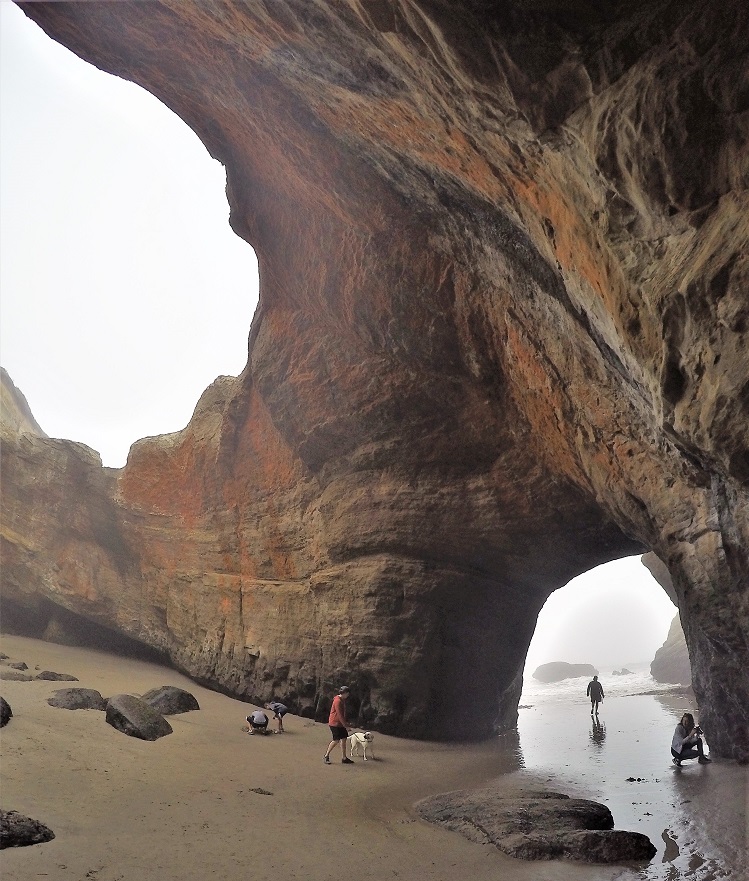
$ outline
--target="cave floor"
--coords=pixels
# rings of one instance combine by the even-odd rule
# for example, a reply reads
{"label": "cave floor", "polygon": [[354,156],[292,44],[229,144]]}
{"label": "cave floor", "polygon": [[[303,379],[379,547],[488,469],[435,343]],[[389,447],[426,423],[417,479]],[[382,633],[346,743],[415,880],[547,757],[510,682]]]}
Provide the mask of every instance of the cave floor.
{"label": "cave floor", "polygon": [[[0,734],[2,791],[0,806],[36,818],[56,832],[53,842],[3,852],[3,881],[45,877],[68,881],[138,881],[151,876],[167,881],[202,881],[205,877],[269,879],[413,879],[437,881],[464,876],[479,881],[501,877],[509,881],[607,881],[742,878],[745,864],[747,769],[721,762],[674,771],[668,756],[670,737],[683,700],[641,695],[608,697],[599,718],[606,730],[603,739],[594,731],[586,704],[575,700],[535,705],[520,711],[519,733],[472,745],[422,743],[375,735],[373,761],[325,766],[321,759],[328,741],[328,726],[287,715],[285,735],[250,738],[241,730],[250,705],[197,686],[173,670],[150,663],[8,635],[0,645],[12,661],[25,661],[34,675],[36,668],[75,675],[80,682],[1,681],[0,690],[15,714]],[[420,798],[451,789],[513,785],[519,781],[605,802],[614,814],[616,827],[646,832],[659,850],[649,866],[634,867],[521,862],[418,819],[412,805]],[[202,710],[169,717],[174,733],[151,744],[125,736],[105,723],[103,712],[54,709],[45,700],[58,688],[74,686],[98,689],[105,697],[122,691],[138,694],[167,683],[188,689],[197,697]]]}

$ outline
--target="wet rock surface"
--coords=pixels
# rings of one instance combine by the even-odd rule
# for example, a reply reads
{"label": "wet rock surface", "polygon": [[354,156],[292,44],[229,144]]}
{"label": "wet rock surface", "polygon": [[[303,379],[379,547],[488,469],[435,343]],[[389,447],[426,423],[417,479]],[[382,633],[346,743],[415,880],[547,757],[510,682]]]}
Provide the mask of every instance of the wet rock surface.
{"label": "wet rock surface", "polygon": [[475,842],[493,845],[503,852],[520,859],[535,860],[562,859],[596,863],[614,863],[651,860],[657,850],[644,834],[613,829],[613,817],[606,806],[584,799],[573,799],[558,793],[546,791],[528,791],[503,796],[488,788],[472,792],[459,791],[436,796],[419,802],[415,808],[422,818],[457,832]]}
{"label": "wet rock surface", "polygon": [[153,741],[172,733],[173,729],[160,713],[142,700],[134,696],[126,694],[120,694],[109,698],[106,705],[106,722],[113,727],[129,736],[148,741]]}
{"label": "wet rock surface", "polygon": [[0,810],[0,849],[12,847],[21,847],[46,842],[55,838],[54,832],[39,821],[27,817],[15,811]]}
{"label": "wet rock surface", "polygon": [[[587,568],[627,554],[653,550],[672,575],[703,723],[715,732],[711,747],[722,755],[749,758],[749,680],[746,669],[749,520],[749,392],[746,375],[749,215],[746,204],[746,103],[740,74],[745,68],[748,6],[738,0],[683,3],[580,4],[552,2],[389,4],[297,0],[217,4],[164,0],[158,3],[21,4],[49,34],[101,68],[146,86],[191,125],[227,170],[232,228],[258,252],[262,283],[246,369],[240,377],[220,377],[201,397],[190,425],[181,432],[136,443],[123,470],[103,469],[96,453],[81,445],[44,436],[21,394],[4,383],[3,473],[3,619],[35,635],[57,632],[76,615],[86,623],[79,634],[106,627],[168,654],[179,670],[243,698],[259,703],[281,690],[294,711],[325,719],[335,682],[354,688],[356,720],[370,728],[421,737],[478,737],[515,723],[524,656],[540,609],[550,593]],[[458,726],[445,722],[457,704],[467,708]]]}

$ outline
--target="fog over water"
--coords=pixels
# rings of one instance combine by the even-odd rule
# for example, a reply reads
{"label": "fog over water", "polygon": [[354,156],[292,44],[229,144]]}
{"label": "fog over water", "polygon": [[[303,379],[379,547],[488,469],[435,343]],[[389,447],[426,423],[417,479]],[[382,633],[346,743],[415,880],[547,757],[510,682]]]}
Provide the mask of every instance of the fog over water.
{"label": "fog over water", "polygon": [[[50,436],[82,441],[100,453],[105,466],[122,467],[131,443],[142,437],[179,430],[186,425],[202,391],[220,374],[240,374],[247,360],[247,339],[258,290],[257,264],[252,249],[229,230],[224,168],[210,156],[195,134],[160,102],[139,87],[96,70],[50,39],[12,3],[0,3],[0,291],[0,360],[26,398],[37,421]],[[665,639],[675,608],[637,558],[628,558],[586,573],[552,595],[541,613],[528,657],[529,670],[550,660],[590,663],[600,668],[648,662]]]}

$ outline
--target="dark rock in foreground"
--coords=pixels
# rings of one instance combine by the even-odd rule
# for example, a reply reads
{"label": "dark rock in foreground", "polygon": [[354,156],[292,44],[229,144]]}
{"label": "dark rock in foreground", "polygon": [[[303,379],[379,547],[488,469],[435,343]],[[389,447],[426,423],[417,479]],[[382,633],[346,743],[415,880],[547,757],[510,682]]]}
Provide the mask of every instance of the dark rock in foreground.
{"label": "dark rock in foreground", "polygon": [[91,709],[103,711],[106,709],[107,702],[98,691],[92,689],[80,688],[69,688],[57,690],[53,695],[46,700],[50,706],[72,710],[83,709]]}
{"label": "dark rock in foreground", "polygon": [[572,664],[564,662],[552,662],[538,666],[532,675],[534,679],[547,683],[561,681],[568,678],[575,678],[583,676],[587,676],[598,675],[598,670],[589,664]]}
{"label": "dark rock in foreground", "polygon": [[15,811],[6,811],[0,810],[0,849],[25,846],[46,842],[55,838],[54,832],[38,821],[22,815]]}
{"label": "dark rock in foreground", "polygon": [[35,678],[39,680],[60,681],[79,681],[77,677],[69,674],[58,673],[51,671],[41,671]]}
{"label": "dark rock in foreground", "polygon": [[149,741],[153,741],[172,733],[172,728],[160,713],[143,700],[132,695],[120,694],[109,698],[106,707],[106,722],[129,736]]}
{"label": "dark rock in foreground", "polygon": [[417,812],[424,819],[457,832],[474,842],[493,845],[503,852],[517,858],[531,860],[561,859],[594,863],[614,863],[649,860],[655,855],[656,849],[644,834],[613,829],[613,818],[608,808],[593,801],[571,798],[555,792],[527,791],[501,795],[491,788],[473,792],[459,791],[443,794],[423,800],[416,805]]}
{"label": "dark rock in foreground", "polygon": [[8,660],[4,662],[6,666],[16,670],[23,671],[27,670],[28,666],[25,662],[21,661],[17,662],[13,662]]}
{"label": "dark rock in foreground", "polygon": [[144,701],[163,715],[172,715],[200,709],[197,699],[190,692],[174,686],[162,686],[151,690],[141,696]]}
{"label": "dark rock in foreground", "polygon": [[4,698],[0,697],[0,727],[3,727],[8,724],[9,721],[13,714],[10,706]]}

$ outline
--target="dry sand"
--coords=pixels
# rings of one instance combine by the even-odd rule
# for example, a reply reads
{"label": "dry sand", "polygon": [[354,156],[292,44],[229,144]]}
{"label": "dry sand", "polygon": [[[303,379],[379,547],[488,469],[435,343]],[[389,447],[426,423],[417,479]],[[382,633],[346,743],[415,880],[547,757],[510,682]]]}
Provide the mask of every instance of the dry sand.
{"label": "dry sand", "polygon": [[[338,751],[331,767],[321,761],[329,739],[327,726],[288,714],[284,736],[248,737],[241,728],[251,706],[201,687],[171,669],[135,660],[8,635],[2,639],[2,651],[30,667],[78,676],[79,683],[0,681],[0,692],[12,707],[14,718],[0,731],[2,808],[21,812],[48,825],[57,835],[53,842],[2,851],[2,881],[47,878],[62,881],[204,881],[209,878],[228,879],[410,879],[444,881],[455,878],[547,881],[629,879],[647,877],[635,869],[563,863],[523,863],[417,819],[411,807],[418,799],[451,789],[532,782],[532,775],[520,770],[513,742],[500,738],[480,745],[464,746],[412,742],[377,734],[374,743],[375,760],[342,767]],[[50,708],[46,700],[56,689],[72,686],[98,689],[105,697],[121,692],[140,694],[167,683],[187,689],[197,697],[201,710],[169,717],[174,733],[153,743],[128,737],[106,724],[103,712]]]}

